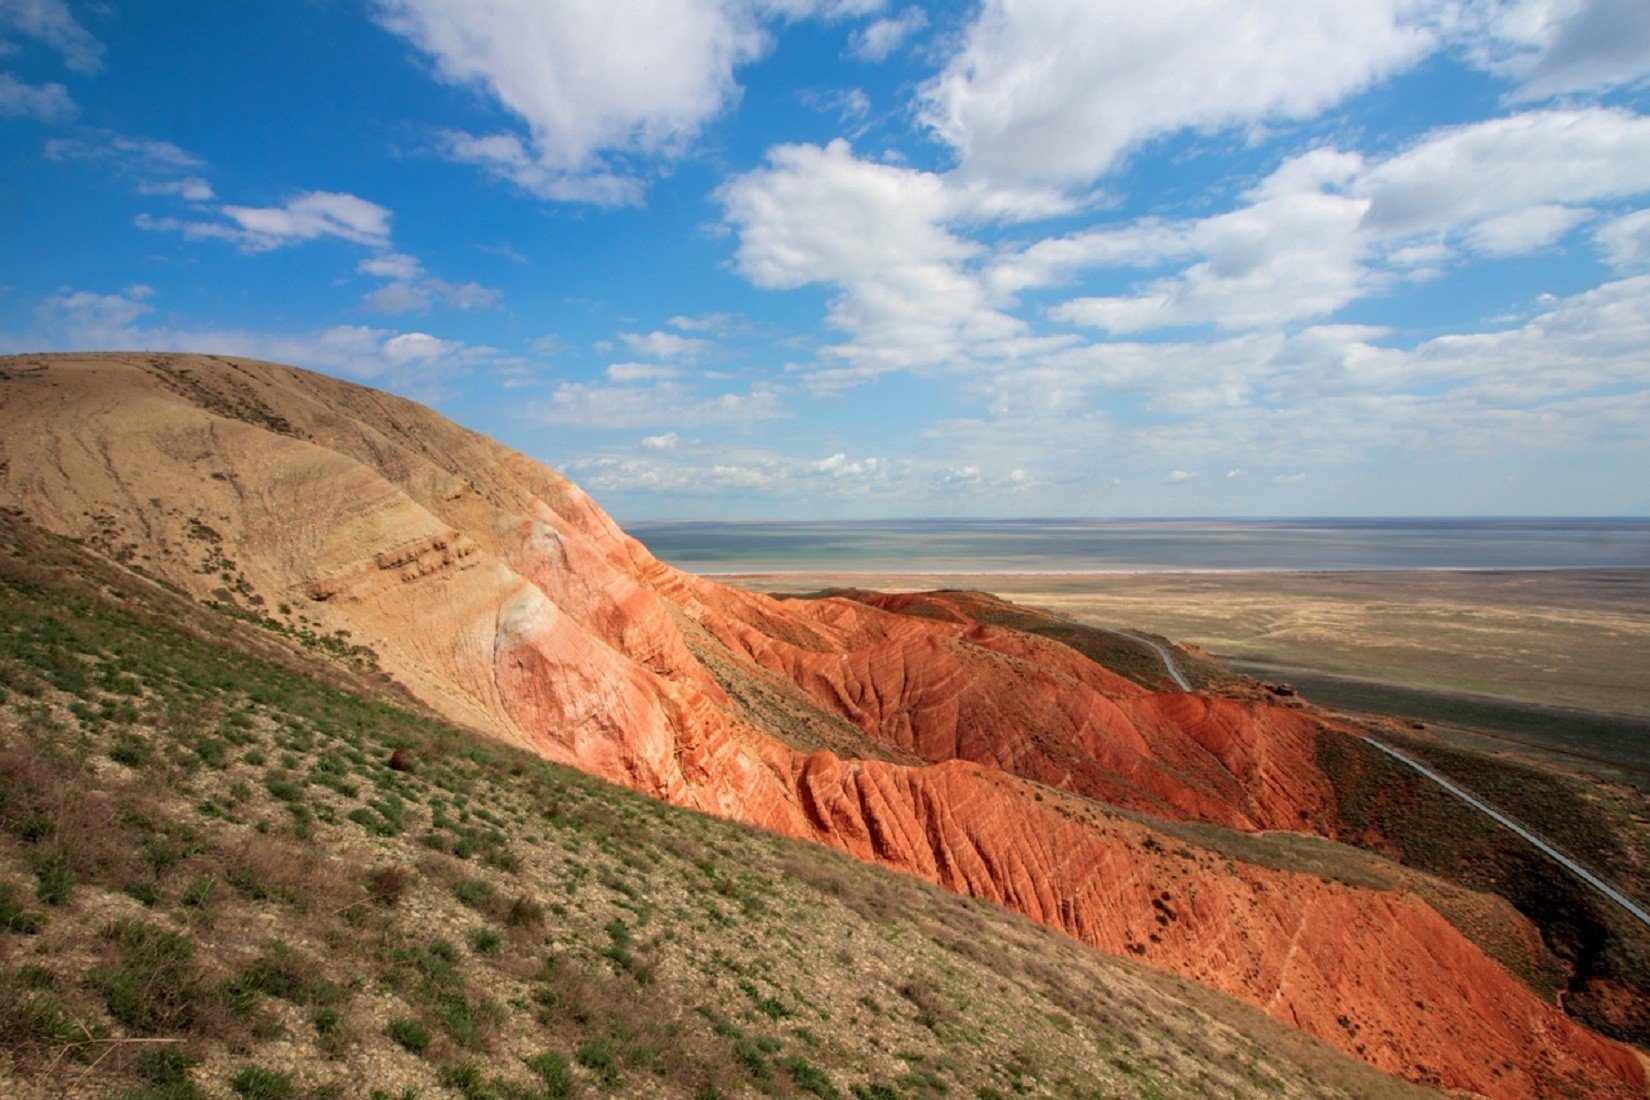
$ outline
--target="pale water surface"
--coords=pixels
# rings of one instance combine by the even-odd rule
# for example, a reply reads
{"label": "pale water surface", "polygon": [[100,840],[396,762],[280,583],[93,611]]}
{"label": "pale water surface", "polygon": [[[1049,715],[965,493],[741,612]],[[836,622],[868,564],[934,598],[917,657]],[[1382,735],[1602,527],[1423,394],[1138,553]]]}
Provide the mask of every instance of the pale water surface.
{"label": "pale water surface", "polygon": [[624,526],[664,561],[699,573],[949,573],[1161,571],[1650,568],[1650,519],[1406,519],[1184,520],[924,520],[827,522],[635,522]]}

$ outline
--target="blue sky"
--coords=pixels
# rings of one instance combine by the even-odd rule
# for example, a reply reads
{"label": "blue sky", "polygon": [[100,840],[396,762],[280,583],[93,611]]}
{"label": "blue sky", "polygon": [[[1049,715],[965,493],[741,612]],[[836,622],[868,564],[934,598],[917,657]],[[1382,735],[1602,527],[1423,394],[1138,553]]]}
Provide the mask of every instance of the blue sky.
{"label": "blue sky", "polygon": [[0,351],[136,348],[245,354],[302,365],[420,399],[565,471],[622,519],[910,516],[1645,514],[1650,512],[1650,8],[1643,0],[1175,0],[1146,5],[1072,0],[991,0],[973,5],[851,0],[300,0],[272,4],[0,0]]}

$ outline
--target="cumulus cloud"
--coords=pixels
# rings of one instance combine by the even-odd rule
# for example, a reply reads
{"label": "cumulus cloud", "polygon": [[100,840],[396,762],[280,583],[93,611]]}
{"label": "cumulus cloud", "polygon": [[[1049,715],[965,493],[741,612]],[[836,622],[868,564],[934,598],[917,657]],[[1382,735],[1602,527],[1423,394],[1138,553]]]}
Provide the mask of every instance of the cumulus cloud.
{"label": "cumulus cloud", "polygon": [[702,333],[714,335],[727,335],[747,325],[749,320],[739,314],[724,312],[710,312],[691,316],[685,315],[672,316],[667,322],[669,326],[680,331]]}
{"label": "cumulus cloud", "polygon": [[1026,335],[1025,323],[1001,310],[1002,300],[968,265],[984,253],[983,246],[953,231],[947,224],[978,216],[977,194],[952,187],[938,174],[860,159],[840,139],[827,146],[791,145],[770,150],[765,166],[727,182],[716,194],[740,240],[734,257],[739,271],[759,287],[787,290],[821,282],[838,288],[827,320],[853,338],[828,350],[837,363],[812,374],[812,382],[825,389],[888,371],[966,358],[982,344],[1003,348]]}
{"label": "cumulus cloud", "polygon": [[1623,270],[1634,270],[1650,266],[1650,208],[1623,215],[1599,227],[1595,234],[1595,239],[1611,266]]}
{"label": "cumulus cloud", "polygon": [[586,428],[625,429],[660,426],[677,427],[743,427],[789,415],[782,407],[779,389],[769,384],[757,384],[747,391],[705,395],[682,381],[621,379],[608,382],[563,382],[548,398],[531,404],[525,411],[527,418],[539,424],[576,426]]}
{"label": "cumulus cloud", "polygon": [[1593,107],[1559,110],[1536,110],[1435,131],[1398,154],[1370,168],[1352,189],[1371,200],[1365,223],[1374,230],[1391,233],[1435,231],[1556,203],[1576,204],[1626,196],[1650,190],[1650,119],[1620,108]]}
{"label": "cumulus cloud", "polygon": [[139,228],[151,231],[177,232],[189,239],[217,239],[231,242],[248,251],[263,251],[326,237],[335,237],[373,248],[389,248],[391,212],[383,206],[347,193],[313,191],[297,195],[279,206],[261,207],[226,205],[217,208],[224,220],[212,221],[141,215],[134,222]]}
{"label": "cumulus cloud", "polygon": [[985,0],[960,49],[922,91],[921,119],[954,150],[964,172],[998,182],[1084,185],[1113,169],[1119,160],[1152,138],[1191,128],[1200,131],[1315,115],[1348,95],[1419,60],[1437,45],[1428,4],[1410,0],[1277,0],[1260,6],[1240,0],[1186,0],[1140,4],[1072,3],[1066,0]]}
{"label": "cumulus cloud", "polygon": [[680,369],[669,365],[627,362],[610,364],[605,370],[606,377],[611,381],[625,383],[659,381],[677,378],[681,375]]}
{"label": "cumulus cloud", "polygon": [[639,355],[665,359],[696,359],[709,350],[710,346],[707,340],[664,331],[655,331],[646,333],[620,333],[620,339],[629,350]]}
{"label": "cumulus cloud", "polygon": [[1166,221],[1158,218],[1046,240],[995,260],[988,277],[1005,291],[1056,283],[1085,268],[1110,266],[1148,268],[1172,261],[1190,261],[1172,274],[1159,276],[1123,295],[1074,298],[1049,310],[1054,319],[1122,334],[1183,325],[1212,324],[1226,328],[1261,328],[1318,318],[1390,285],[1394,277],[1422,274],[1456,255],[1447,238],[1466,251],[1494,258],[1522,254],[1552,245],[1594,214],[1588,206],[1650,191],[1650,119],[1616,108],[1532,111],[1432,132],[1385,160],[1370,162],[1355,154],[1322,148],[1288,159],[1231,211],[1197,219]]}
{"label": "cumulus cloud", "polygon": [[0,0],[0,29],[35,39],[60,54],[66,66],[73,71],[84,74],[94,73],[101,68],[104,48],[76,19],[65,0]]}
{"label": "cumulus cloud", "polygon": [[405,253],[385,252],[365,258],[357,266],[357,272],[372,276],[398,280],[411,280],[420,276],[423,271],[422,264],[414,257]]}
{"label": "cumulus cloud", "polygon": [[1519,95],[1524,98],[1544,98],[1574,92],[1595,92],[1619,86],[1641,84],[1650,74],[1650,13],[1639,0],[1509,0],[1477,6],[1478,22],[1474,28],[1483,36],[1476,49],[1491,70],[1520,82]]}
{"label": "cumulus cloud", "polygon": [[742,502],[757,498],[787,503],[803,500],[848,501],[897,496],[906,501],[923,501],[944,509],[987,493],[1022,493],[1042,487],[1038,479],[1024,469],[986,470],[980,464],[932,459],[855,454],[843,450],[820,456],[784,454],[761,448],[673,440],[669,448],[650,447],[651,436],[642,442],[643,453],[600,453],[585,456],[563,465],[564,470],[594,492],[706,497],[736,493]]}
{"label": "cumulus cloud", "polygon": [[269,207],[223,206],[220,212],[234,222],[240,239],[247,247],[260,250],[330,236],[373,247],[388,247],[390,211],[381,205],[348,193],[313,191],[295,196],[279,206]]}
{"label": "cumulus cloud", "polygon": [[854,34],[851,40],[851,50],[860,59],[874,63],[883,61],[911,37],[927,26],[928,18],[923,9],[913,6],[904,9],[896,15],[875,20]]}
{"label": "cumulus cloud", "polygon": [[63,288],[50,296],[36,309],[36,329],[31,334],[0,336],[0,344],[11,350],[138,350],[198,352],[246,356],[302,366],[396,386],[428,396],[438,391],[443,379],[503,360],[495,348],[442,338],[427,333],[344,325],[291,334],[141,323],[153,312],[153,291],[146,286],[134,286],[113,294]]}
{"label": "cumulus cloud", "polygon": [[677,432],[672,431],[660,434],[647,436],[640,441],[641,447],[647,450],[660,451],[674,450],[682,442]]}
{"label": "cumulus cloud", "polygon": [[772,41],[765,23],[775,19],[838,18],[871,12],[881,4],[821,0],[634,0],[624,3],[543,4],[533,0],[376,0],[380,22],[429,57],[437,77],[449,83],[477,89],[497,103],[525,130],[475,134],[452,132],[443,136],[443,148],[453,158],[480,166],[543,198],[611,204],[637,201],[641,195],[640,164],[677,155],[739,96],[734,70],[766,52]]}
{"label": "cumulus cloud", "polygon": [[502,291],[473,282],[455,284],[439,279],[432,278],[415,281],[394,281],[368,293],[363,299],[363,305],[370,310],[387,313],[423,312],[438,303],[458,310],[485,309],[495,306],[502,297]]}
{"label": "cumulus cloud", "polygon": [[20,81],[11,73],[0,72],[0,116],[30,118],[42,122],[60,122],[70,118],[76,113],[76,106],[63,85],[56,83],[33,85]]}

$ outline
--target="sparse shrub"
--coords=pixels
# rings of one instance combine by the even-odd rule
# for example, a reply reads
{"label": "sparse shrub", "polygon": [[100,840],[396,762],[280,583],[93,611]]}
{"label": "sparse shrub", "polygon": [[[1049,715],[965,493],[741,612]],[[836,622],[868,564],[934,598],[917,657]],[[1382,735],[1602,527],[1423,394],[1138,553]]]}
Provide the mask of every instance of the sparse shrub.
{"label": "sparse shrub", "polygon": [[473,948],[478,954],[491,956],[499,954],[503,943],[503,936],[495,929],[487,926],[483,926],[472,931],[470,939]]}
{"label": "sparse shrub", "polygon": [[285,1100],[296,1095],[296,1088],[291,1078],[287,1074],[257,1066],[247,1066],[231,1080],[231,1089],[244,1100]]}
{"label": "sparse shrub", "polygon": [[97,974],[92,982],[103,996],[111,1016],[133,1031],[144,1035],[185,1030],[194,1024],[205,1000],[202,984],[193,964],[194,944],[185,936],[142,921],[125,919],[108,926],[102,936],[114,946],[114,963]]}
{"label": "sparse shrub", "polygon": [[546,1100],[561,1100],[572,1095],[575,1084],[568,1058],[558,1052],[546,1051],[526,1059],[526,1065],[539,1079],[542,1085],[540,1095]]}
{"label": "sparse shrub", "polygon": [[618,1048],[610,1036],[598,1036],[583,1040],[577,1049],[575,1059],[581,1065],[594,1072],[605,1085],[616,1085],[623,1079],[618,1066]]}
{"label": "sparse shrub", "polygon": [[154,1046],[138,1056],[132,1068],[138,1077],[152,1088],[141,1095],[159,1100],[196,1100],[205,1094],[190,1080],[195,1061],[184,1049],[175,1045]]}
{"label": "sparse shrub", "polygon": [[42,913],[25,909],[18,898],[15,886],[8,882],[0,882],[0,931],[29,935],[36,933],[46,924],[46,916]]}
{"label": "sparse shrub", "polygon": [[204,875],[191,880],[179,895],[179,904],[188,909],[203,910],[210,906],[216,893],[217,881],[213,877]]}
{"label": "sparse shrub", "polygon": [[465,879],[455,882],[453,886],[454,895],[463,903],[473,908],[481,908],[492,898],[494,891],[491,885],[480,880]]}
{"label": "sparse shrub", "polygon": [[520,894],[512,901],[505,914],[505,923],[513,928],[536,928],[543,924],[544,908],[538,901],[526,894]]}
{"label": "sparse shrub", "polygon": [[0,1048],[12,1051],[36,1050],[85,1038],[86,1032],[70,1015],[58,994],[38,981],[32,981],[29,974],[19,971],[0,971],[0,1004],[5,1007],[0,1013]]}
{"label": "sparse shrub", "polygon": [[368,874],[366,883],[369,894],[376,903],[385,906],[397,905],[403,897],[412,879],[412,873],[405,868],[391,865],[378,868]]}
{"label": "sparse shrub", "polygon": [[856,1100],[902,1100],[900,1093],[890,1086],[882,1084],[853,1085],[851,1091]]}
{"label": "sparse shrub", "polygon": [[386,1027],[385,1032],[387,1036],[408,1051],[416,1055],[422,1055],[428,1050],[431,1042],[431,1035],[422,1025],[408,1018],[398,1018],[391,1021]]}
{"label": "sparse shrub", "polygon": [[800,1055],[792,1055],[785,1058],[782,1063],[798,1087],[825,1100],[838,1100],[840,1094],[826,1073]]}
{"label": "sparse shrub", "polygon": [[497,1085],[487,1079],[482,1066],[474,1060],[464,1060],[443,1065],[439,1076],[442,1084],[455,1090],[467,1100],[499,1100],[502,1094]]}
{"label": "sparse shrub", "polygon": [[148,741],[131,733],[123,733],[117,736],[108,752],[109,758],[115,762],[131,768],[147,766],[152,760],[152,751]]}

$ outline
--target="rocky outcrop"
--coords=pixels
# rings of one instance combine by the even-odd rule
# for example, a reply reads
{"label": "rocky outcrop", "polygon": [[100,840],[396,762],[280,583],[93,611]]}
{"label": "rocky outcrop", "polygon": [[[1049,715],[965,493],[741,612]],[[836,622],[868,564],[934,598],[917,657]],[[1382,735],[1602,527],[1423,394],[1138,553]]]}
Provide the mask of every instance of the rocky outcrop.
{"label": "rocky outcrop", "polygon": [[[1396,885],[1358,885],[1244,858],[1153,826],[1145,815],[1236,829],[1334,833],[1333,790],[1314,762],[1321,720],[1294,710],[1190,694],[1152,694],[1056,641],[979,621],[962,601],[928,598],[921,607],[841,598],[780,601],[724,588],[659,564],[574,486],[550,470],[412,403],[288,367],[196,356],[14,356],[0,379],[0,502],[196,594],[371,647],[387,672],[430,706],[481,731],[658,797],[824,844],[1019,911],[1094,946],[1190,977],[1255,1004],[1352,1055],[1404,1077],[1495,1097],[1643,1094],[1644,1076],[1634,1052],[1589,1033],[1534,996],[1414,894]],[[820,750],[741,700],[756,689],[788,693],[785,706],[859,733],[862,756]]]}

